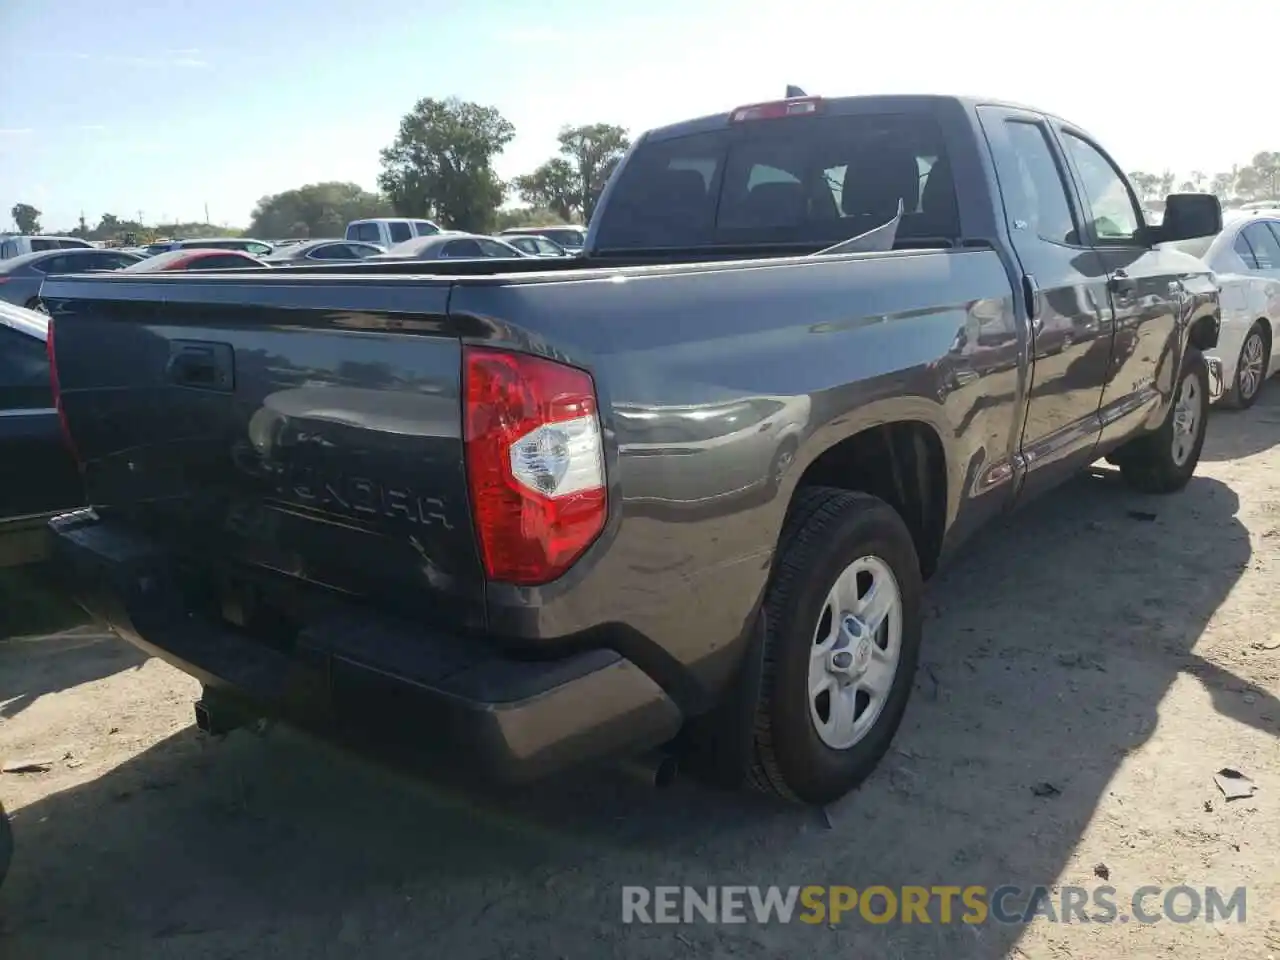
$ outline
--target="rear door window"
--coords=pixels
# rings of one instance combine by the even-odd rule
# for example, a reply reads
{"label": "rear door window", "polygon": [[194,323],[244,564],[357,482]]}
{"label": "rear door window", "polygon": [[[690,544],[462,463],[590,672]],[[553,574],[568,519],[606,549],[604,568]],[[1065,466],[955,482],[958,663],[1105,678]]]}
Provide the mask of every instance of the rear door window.
{"label": "rear door window", "polygon": [[372,222],[362,222],[354,225],[352,229],[348,231],[347,239],[355,239],[361,241],[380,244],[383,240],[378,223]]}
{"label": "rear door window", "polygon": [[399,243],[411,239],[412,235],[409,225],[404,222],[396,221],[388,224],[391,239],[393,243]]}
{"label": "rear door window", "polygon": [[897,236],[946,244],[959,236],[954,187],[937,122],[928,113],[851,115],[757,122],[645,144],[632,155],[602,211],[597,245],[603,249],[671,248],[712,245],[836,243],[891,221],[901,203],[904,214]]}
{"label": "rear door window", "polygon": [[306,254],[307,258],[318,260],[337,260],[346,259],[348,255],[346,245],[336,244],[321,245],[313,248]]}
{"label": "rear door window", "polygon": [[1259,269],[1258,261],[1251,246],[1243,233],[1237,235],[1233,245],[1233,248],[1237,255],[1241,258],[1248,269],[1255,270]]}
{"label": "rear door window", "polygon": [[57,274],[73,272],[73,268],[70,265],[70,255],[62,255],[42,259],[30,265],[31,269],[37,272],[47,274]]}
{"label": "rear door window", "polygon": [[477,244],[484,255],[488,257],[501,258],[511,258],[518,255],[508,248],[505,244],[499,243],[489,240],[478,240]]}
{"label": "rear door window", "polygon": [[441,257],[448,258],[480,258],[484,256],[478,243],[474,240],[466,239],[448,242],[441,251]]}
{"label": "rear door window", "polygon": [[1246,227],[1242,232],[1254,254],[1257,269],[1264,271],[1280,270],[1280,241],[1268,228],[1266,222],[1257,222]]}
{"label": "rear door window", "polygon": [[30,250],[34,252],[56,249],[60,248],[56,240],[35,237],[29,240]]}

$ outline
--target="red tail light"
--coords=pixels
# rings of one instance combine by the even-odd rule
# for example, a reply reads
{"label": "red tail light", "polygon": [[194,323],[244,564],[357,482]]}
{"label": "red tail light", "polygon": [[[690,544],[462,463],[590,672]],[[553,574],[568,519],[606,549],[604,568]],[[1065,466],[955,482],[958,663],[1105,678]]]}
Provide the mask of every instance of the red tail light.
{"label": "red tail light", "polygon": [[486,348],[464,348],[464,434],[469,492],[482,557],[488,579],[526,586],[546,583],[563,575],[603,530],[608,511],[601,430],[593,381],[587,372],[542,358]]}
{"label": "red tail light", "polygon": [[54,404],[56,408],[63,440],[74,459],[79,463],[80,459],[72,437],[62,401],[56,358],[56,352],[53,319],[47,322],[46,349],[49,363],[51,386]]}
{"label": "red tail light", "polygon": [[822,101],[820,97],[799,97],[770,102],[752,104],[737,108],[731,113],[730,122],[736,123],[753,120],[772,119],[794,116],[812,115],[818,112]]}

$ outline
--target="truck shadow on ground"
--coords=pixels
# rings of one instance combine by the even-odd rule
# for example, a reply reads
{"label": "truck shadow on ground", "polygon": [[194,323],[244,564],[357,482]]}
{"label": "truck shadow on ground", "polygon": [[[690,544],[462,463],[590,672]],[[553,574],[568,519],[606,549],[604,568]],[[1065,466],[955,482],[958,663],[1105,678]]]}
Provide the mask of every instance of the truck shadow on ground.
{"label": "truck shadow on ground", "polygon": [[[244,732],[212,744],[185,730],[99,779],[16,812],[16,863],[0,901],[14,955],[286,956],[631,957],[805,956],[833,950],[842,956],[992,958],[1012,951],[1022,927],[885,924],[624,926],[620,921],[623,885],[799,884],[1031,886],[1056,882],[1124,757],[1148,740],[1162,699],[1180,673],[1193,673],[1212,688],[1225,688],[1231,676],[1189,651],[1248,563],[1252,552],[1234,492],[1216,480],[1198,476],[1180,498],[1150,498],[1127,492],[1109,470],[1085,476],[986,535],[932,585],[926,647],[916,695],[891,754],[862,789],[822,815],[684,783],[657,793],[611,777],[581,778],[500,794],[466,792],[357,757],[284,730],[262,739]],[[1239,721],[1264,728],[1280,707],[1263,689],[1249,710],[1230,708]],[[1272,430],[1240,416],[1239,429]],[[1215,451],[1233,441],[1216,433]]]}

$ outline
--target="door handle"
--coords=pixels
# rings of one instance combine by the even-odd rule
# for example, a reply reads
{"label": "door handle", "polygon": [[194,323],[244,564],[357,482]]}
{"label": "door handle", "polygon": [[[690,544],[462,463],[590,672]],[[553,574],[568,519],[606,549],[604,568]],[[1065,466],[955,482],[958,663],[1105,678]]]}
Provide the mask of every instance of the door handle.
{"label": "door handle", "polygon": [[1117,269],[1110,278],[1107,285],[1113,294],[1127,295],[1135,292],[1137,288],[1137,281],[1131,277],[1122,269]]}
{"label": "door handle", "polygon": [[231,344],[176,340],[170,342],[170,355],[167,366],[168,381],[177,386],[196,388],[230,393],[234,388],[234,354]]}

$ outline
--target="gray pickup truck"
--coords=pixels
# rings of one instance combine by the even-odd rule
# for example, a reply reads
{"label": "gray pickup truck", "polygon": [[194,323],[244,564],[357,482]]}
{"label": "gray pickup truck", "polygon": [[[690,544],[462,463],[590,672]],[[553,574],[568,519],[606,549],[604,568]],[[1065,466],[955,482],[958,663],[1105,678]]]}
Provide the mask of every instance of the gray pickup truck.
{"label": "gray pickup truck", "polygon": [[[715,775],[804,802],[824,803],[854,788],[884,755],[907,704],[922,638],[922,583],[977,528],[1105,457],[1139,490],[1168,494],[1186,485],[1196,465],[1219,372],[1202,354],[1217,342],[1219,297],[1209,269],[1167,243],[1218,231],[1222,212],[1212,196],[1171,195],[1162,226],[1148,226],[1121,170],[1080,127],[1024,107],[944,96],[795,98],[659,128],[639,138],[604,190],[581,259],[288,267],[274,272],[63,277],[46,283],[58,405],[95,506],[53,520],[55,561],[84,605],[123,637],[203,681],[197,721],[216,732],[268,714],[344,734],[378,733],[510,784],[578,765],[676,753]],[[840,241],[872,234],[887,248],[851,253]]]}

